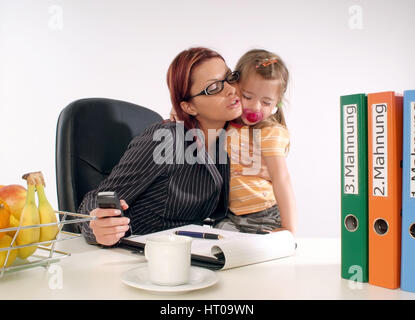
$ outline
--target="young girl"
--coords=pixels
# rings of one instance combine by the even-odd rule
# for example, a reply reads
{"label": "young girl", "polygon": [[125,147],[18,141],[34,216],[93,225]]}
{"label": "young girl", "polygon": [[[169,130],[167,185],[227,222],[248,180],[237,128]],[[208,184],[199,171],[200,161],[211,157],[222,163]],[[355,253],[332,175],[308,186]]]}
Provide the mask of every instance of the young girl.
{"label": "young girl", "polygon": [[[289,146],[289,136],[282,108],[282,103],[287,87],[289,73],[281,58],[271,52],[256,49],[248,52],[241,57],[234,70],[239,72],[239,91],[238,95],[241,99],[243,111],[242,116],[228,125],[227,132],[228,140],[226,145],[231,164],[230,197],[229,211],[227,217],[217,223],[214,227],[228,230],[252,233],[264,233],[286,229],[295,234],[296,220],[296,208],[293,190],[285,159],[287,155]],[[170,119],[179,120],[173,109],[170,115]]]}
{"label": "young girl", "polygon": [[230,202],[230,211],[225,219],[216,224],[216,228],[253,233],[262,233],[276,231],[285,229],[295,233],[296,221],[296,208],[294,195],[286,163],[286,158],[289,146],[289,136],[282,108],[282,103],[287,87],[289,73],[282,59],[275,54],[264,50],[251,50],[240,58],[235,69],[240,75],[239,88],[243,111],[242,116],[228,125],[227,151],[231,161]]}

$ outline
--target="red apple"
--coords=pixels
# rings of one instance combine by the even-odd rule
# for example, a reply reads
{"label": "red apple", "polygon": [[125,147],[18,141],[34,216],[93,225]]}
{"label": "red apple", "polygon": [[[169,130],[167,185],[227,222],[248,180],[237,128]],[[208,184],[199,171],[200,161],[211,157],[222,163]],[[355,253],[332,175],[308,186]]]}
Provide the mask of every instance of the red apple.
{"label": "red apple", "polygon": [[23,186],[19,185],[8,185],[0,188],[0,199],[6,202],[10,209],[11,214],[18,220],[20,220],[20,215],[25,203],[27,191]]}

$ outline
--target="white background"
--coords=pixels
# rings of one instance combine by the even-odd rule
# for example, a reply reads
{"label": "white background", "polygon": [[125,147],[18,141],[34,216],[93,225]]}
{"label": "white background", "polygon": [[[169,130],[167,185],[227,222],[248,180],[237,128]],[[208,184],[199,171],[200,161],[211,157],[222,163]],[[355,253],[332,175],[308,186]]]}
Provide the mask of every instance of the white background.
{"label": "white background", "polygon": [[298,237],[340,237],[340,124],[339,95],[393,90],[399,92],[408,89],[415,89],[415,1],[360,0],[298,0],[294,1],[272,0],[239,1],[227,0],[184,1],[82,0],[54,0],[42,1],[0,0],[0,184],[26,184],[21,178],[23,173],[40,170],[44,173],[47,185],[46,192],[53,206],[57,208],[55,165],[55,133],[58,116],[62,109],[74,100],[89,97],[104,97],[128,101],[150,108],[167,118],[171,106],[166,81],[166,72],[171,61],[179,52],[192,46],[205,46],[221,52],[231,69],[243,53],[252,48],[263,48],[279,54],[289,67],[291,79],[288,92],[287,120],[292,139],[288,161],[298,205]]}

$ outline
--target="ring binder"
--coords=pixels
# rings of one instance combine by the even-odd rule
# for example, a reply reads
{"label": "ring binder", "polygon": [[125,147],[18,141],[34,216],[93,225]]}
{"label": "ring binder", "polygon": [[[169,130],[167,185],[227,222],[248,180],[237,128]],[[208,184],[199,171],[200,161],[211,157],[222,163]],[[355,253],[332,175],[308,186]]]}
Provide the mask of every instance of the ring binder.
{"label": "ring binder", "polygon": [[362,277],[359,277],[359,281],[368,282],[368,170],[367,147],[367,98],[365,94],[355,94],[353,95],[345,95],[340,97],[341,131],[341,233],[341,277],[345,279],[351,279],[352,275],[349,270],[355,270],[357,266],[361,272]]}
{"label": "ring binder", "polygon": [[402,201],[402,232],[401,239],[402,243],[401,256],[401,289],[408,291],[415,292],[415,240],[415,140],[415,90],[408,90],[404,92],[403,148]]}
{"label": "ring binder", "polygon": [[392,289],[399,288],[400,284],[401,233],[402,181],[402,170],[401,166],[402,154],[402,96],[396,94],[392,91],[368,94],[368,152],[369,174],[369,222],[371,226],[369,230],[369,284]]}
{"label": "ring binder", "polygon": [[[192,265],[204,267],[214,270],[223,270],[247,265],[291,256],[295,254],[296,246],[296,242],[294,236],[287,230],[270,233],[266,235],[262,235],[238,232],[219,229],[214,229],[225,238],[219,240],[199,239],[195,238],[192,243],[191,260]],[[156,234],[175,234],[176,231],[184,231],[182,230],[205,233],[212,231],[212,228],[198,225],[187,225],[170,229],[146,235],[135,235],[122,239],[121,246],[130,249],[138,248],[141,249],[145,248],[146,240],[148,236]]]}

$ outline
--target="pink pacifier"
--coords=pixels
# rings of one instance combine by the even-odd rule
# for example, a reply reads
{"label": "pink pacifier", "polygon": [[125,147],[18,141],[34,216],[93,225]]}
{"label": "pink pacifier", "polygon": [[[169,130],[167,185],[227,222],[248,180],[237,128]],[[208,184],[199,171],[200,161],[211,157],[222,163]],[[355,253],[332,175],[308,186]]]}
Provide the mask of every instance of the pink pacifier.
{"label": "pink pacifier", "polygon": [[243,114],[246,119],[250,122],[253,123],[261,121],[263,118],[263,113],[261,112],[253,112],[247,109],[245,109],[244,111],[243,109]]}

